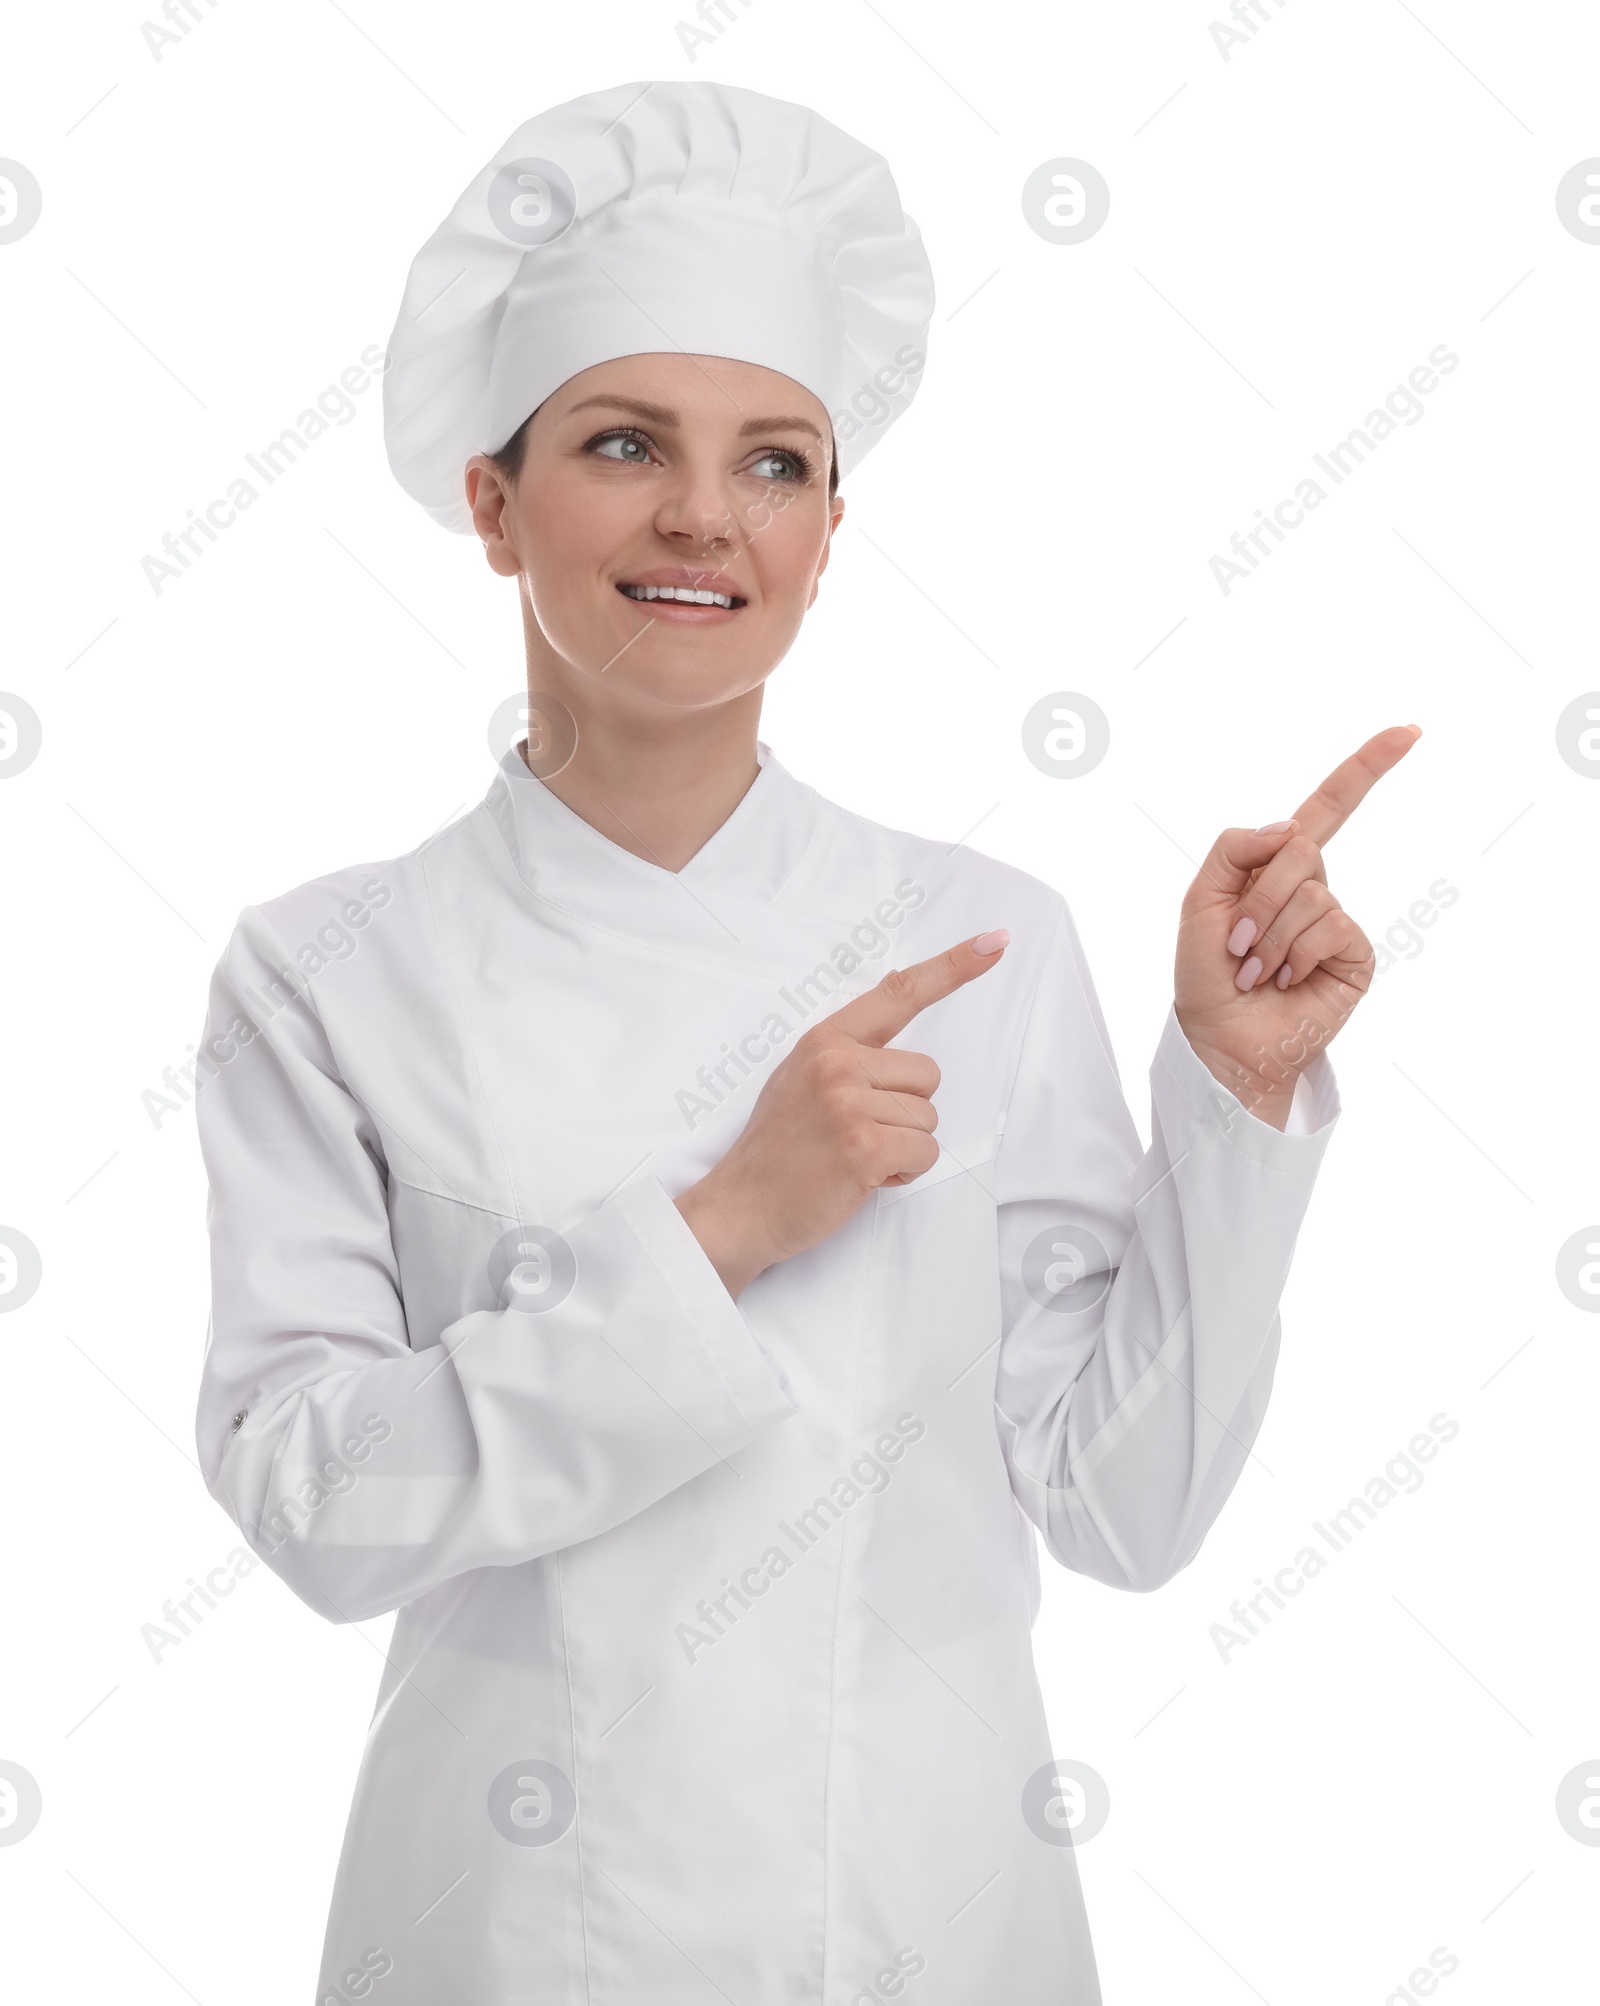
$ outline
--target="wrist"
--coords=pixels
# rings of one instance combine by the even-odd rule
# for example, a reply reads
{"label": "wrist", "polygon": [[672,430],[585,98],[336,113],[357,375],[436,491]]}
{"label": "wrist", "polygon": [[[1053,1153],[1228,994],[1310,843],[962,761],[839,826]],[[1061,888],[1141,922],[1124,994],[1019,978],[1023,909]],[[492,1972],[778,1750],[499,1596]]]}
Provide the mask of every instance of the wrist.
{"label": "wrist", "polygon": [[1276,1082],[1259,1079],[1254,1083],[1246,1083],[1232,1087],[1248,1114],[1282,1132],[1286,1128],[1297,1082],[1297,1075],[1292,1075],[1284,1081]]}
{"label": "wrist", "polygon": [[747,1204],[713,1171],[681,1195],[674,1203],[732,1298],[736,1299],[761,1272],[779,1258]]}
{"label": "wrist", "polygon": [[1247,1067],[1232,1057],[1203,1046],[1192,1047],[1214,1078],[1236,1096],[1246,1111],[1256,1118],[1281,1131],[1285,1129],[1299,1076],[1298,1070],[1278,1065]]}
{"label": "wrist", "polygon": [[1247,1112],[1281,1132],[1286,1126],[1301,1068],[1269,1057],[1258,1050],[1254,1063],[1246,1063],[1196,1032],[1179,1017],[1179,1026],[1188,1045],[1215,1080],[1235,1095]]}

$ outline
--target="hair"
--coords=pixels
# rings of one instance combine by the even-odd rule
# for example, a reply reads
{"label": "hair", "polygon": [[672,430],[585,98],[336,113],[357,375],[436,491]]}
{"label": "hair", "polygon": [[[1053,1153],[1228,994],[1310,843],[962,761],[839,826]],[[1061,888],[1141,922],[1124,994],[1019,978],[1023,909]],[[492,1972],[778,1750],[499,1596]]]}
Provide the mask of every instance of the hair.
{"label": "hair", "polygon": [[[529,428],[540,406],[528,416],[500,449],[485,455],[506,482],[514,482],[521,473],[525,457]],[[830,500],[838,493],[839,471],[837,447],[830,428],[830,444],[831,448],[828,490]]]}

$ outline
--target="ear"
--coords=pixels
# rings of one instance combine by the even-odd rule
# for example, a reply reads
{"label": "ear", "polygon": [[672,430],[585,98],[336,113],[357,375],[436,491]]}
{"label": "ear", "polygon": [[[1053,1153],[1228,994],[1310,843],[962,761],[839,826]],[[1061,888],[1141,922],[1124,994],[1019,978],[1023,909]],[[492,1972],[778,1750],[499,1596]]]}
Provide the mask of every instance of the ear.
{"label": "ear", "polygon": [[516,577],[521,571],[520,559],[508,532],[506,512],[511,493],[498,468],[484,455],[474,455],[467,463],[464,477],[466,495],[475,531],[482,541],[490,568],[499,576]]}
{"label": "ear", "polygon": [[845,502],[843,496],[835,495],[831,500],[828,526],[824,545],[815,571],[813,584],[807,603],[807,610],[815,603],[820,578],[829,561],[833,536],[845,511]]}

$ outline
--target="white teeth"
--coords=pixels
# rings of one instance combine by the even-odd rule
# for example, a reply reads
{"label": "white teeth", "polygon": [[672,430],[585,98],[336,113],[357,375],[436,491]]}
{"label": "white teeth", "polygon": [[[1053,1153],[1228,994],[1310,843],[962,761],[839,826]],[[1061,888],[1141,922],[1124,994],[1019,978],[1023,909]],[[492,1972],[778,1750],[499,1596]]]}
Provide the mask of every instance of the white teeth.
{"label": "white teeth", "polygon": [[621,588],[626,596],[639,600],[669,599],[682,603],[720,606],[731,609],[734,603],[731,596],[704,589],[665,586],[624,584]]}

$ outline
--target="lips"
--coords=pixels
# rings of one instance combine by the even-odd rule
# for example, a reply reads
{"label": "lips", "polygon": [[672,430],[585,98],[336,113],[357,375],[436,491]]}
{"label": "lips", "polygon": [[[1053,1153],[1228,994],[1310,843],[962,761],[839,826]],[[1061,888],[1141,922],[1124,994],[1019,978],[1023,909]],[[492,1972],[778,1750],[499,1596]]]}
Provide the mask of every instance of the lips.
{"label": "lips", "polygon": [[726,619],[746,605],[746,599],[727,574],[680,566],[649,570],[617,583],[616,590],[632,602],[650,609],[651,617],[690,622]]}
{"label": "lips", "polygon": [[731,611],[736,602],[733,596],[716,593],[708,589],[672,586],[645,586],[624,584],[619,589],[630,598],[645,604],[661,600],[679,604],[719,605]]}

